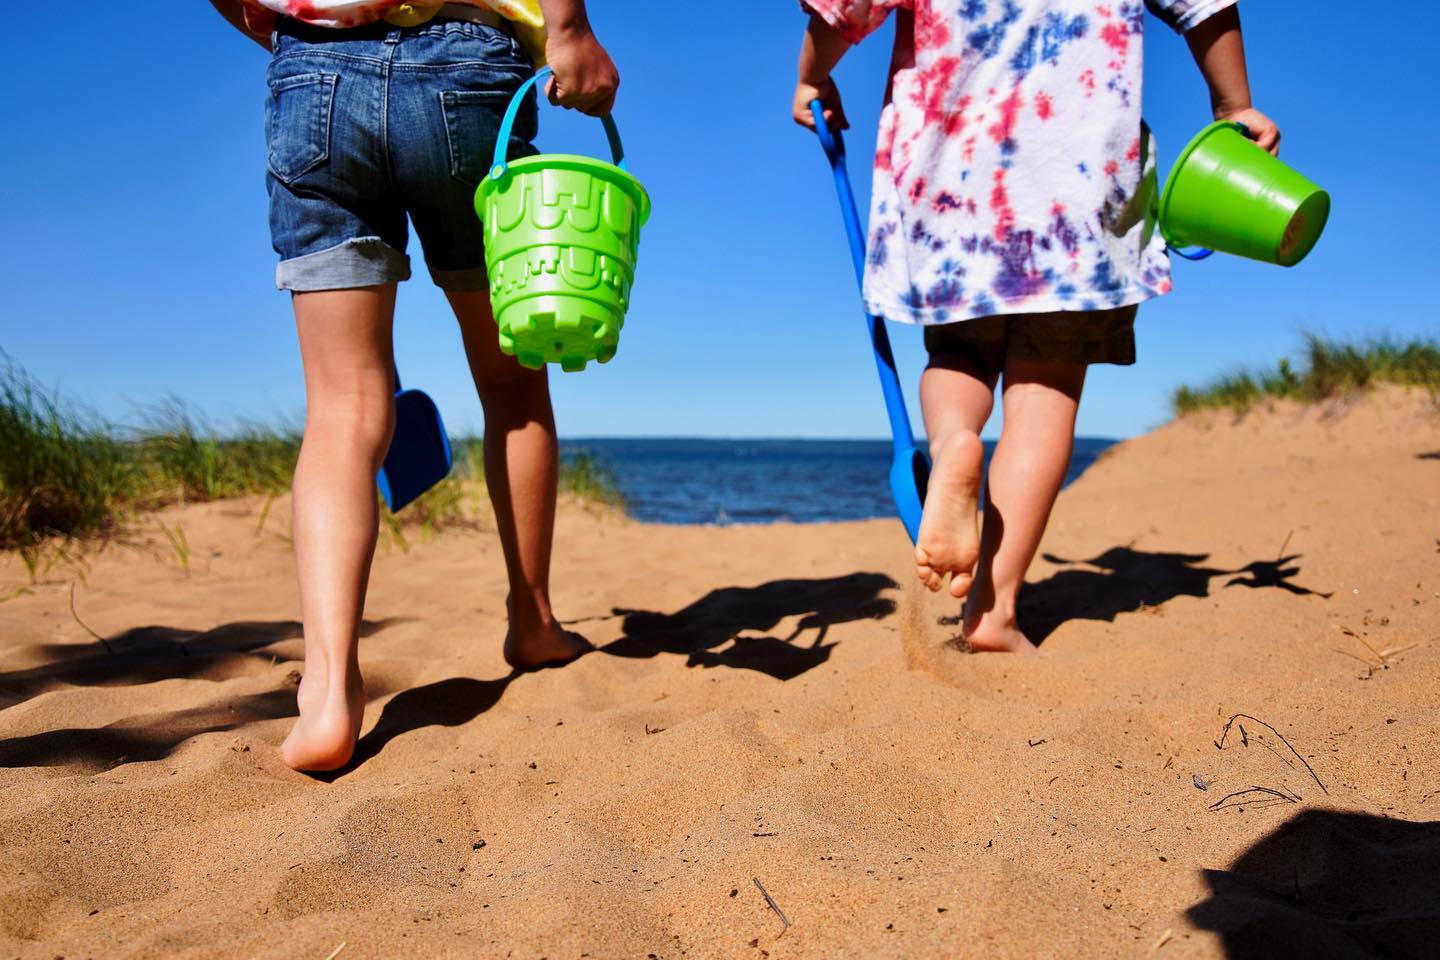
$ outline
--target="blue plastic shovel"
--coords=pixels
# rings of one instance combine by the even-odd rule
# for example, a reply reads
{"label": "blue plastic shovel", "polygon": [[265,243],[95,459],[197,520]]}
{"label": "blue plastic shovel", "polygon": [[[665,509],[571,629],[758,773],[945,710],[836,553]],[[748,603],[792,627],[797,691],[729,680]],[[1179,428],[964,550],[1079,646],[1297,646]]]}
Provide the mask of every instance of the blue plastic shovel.
{"label": "blue plastic shovel", "polygon": [[395,388],[396,421],[391,443],[377,478],[379,490],[388,508],[393,512],[398,512],[446,477],[452,466],[451,446],[437,407],[431,398],[421,390],[402,390],[397,367],[395,371]]}
{"label": "blue plastic shovel", "polygon": [[[867,314],[866,319],[891,429],[893,446],[889,483],[899,515],[912,541],[917,539],[930,468],[927,456],[916,448],[889,340],[882,318]],[[824,118],[821,101],[815,100],[810,105],[819,139],[831,166],[857,278],[863,291],[865,244],[846,164],[843,141],[839,133],[830,131]]]}

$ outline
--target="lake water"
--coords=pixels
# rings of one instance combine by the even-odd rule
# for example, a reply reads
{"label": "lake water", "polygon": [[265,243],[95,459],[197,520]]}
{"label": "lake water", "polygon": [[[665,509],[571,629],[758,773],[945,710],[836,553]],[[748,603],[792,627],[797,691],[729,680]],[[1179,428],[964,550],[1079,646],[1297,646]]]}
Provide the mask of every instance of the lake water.
{"label": "lake water", "polygon": [[[895,516],[887,482],[891,448],[888,441],[732,439],[612,439],[568,439],[561,443],[566,453],[585,452],[594,456],[613,474],[631,516],[641,521],[684,524],[738,524],[782,521],[818,522]],[[1085,437],[1077,438],[1066,484],[1078,477],[1115,440]],[[986,442],[987,455],[994,443]]]}

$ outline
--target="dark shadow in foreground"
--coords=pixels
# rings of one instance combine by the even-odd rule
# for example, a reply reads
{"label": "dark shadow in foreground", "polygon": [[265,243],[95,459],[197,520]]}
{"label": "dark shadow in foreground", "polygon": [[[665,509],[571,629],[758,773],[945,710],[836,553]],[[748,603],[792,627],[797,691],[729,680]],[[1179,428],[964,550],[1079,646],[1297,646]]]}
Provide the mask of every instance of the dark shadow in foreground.
{"label": "dark shadow in foreground", "polygon": [[[601,652],[620,657],[646,658],[665,653],[687,656],[687,666],[751,669],[787,681],[825,662],[835,644],[824,642],[831,625],[888,616],[895,611],[896,602],[879,594],[898,586],[890,577],[880,573],[864,572],[835,578],[777,580],[751,587],[731,587],[714,590],[681,610],[669,614],[618,608],[613,613],[623,617],[623,636],[601,648]],[[800,617],[791,631],[783,637],[769,635],[780,622],[791,617]],[[815,631],[808,644],[796,643],[809,630]],[[759,636],[739,636],[746,631],[763,634]]]}
{"label": "dark shadow in foreground", "polygon": [[1083,619],[1113,622],[1116,616],[1160,605],[1179,596],[1209,597],[1213,578],[1228,577],[1225,587],[1277,588],[1298,596],[1316,596],[1327,600],[1331,595],[1292,582],[1300,572],[1299,554],[1278,556],[1273,560],[1258,560],[1233,570],[1204,566],[1210,554],[1153,552],[1126,547],[1114,547],[1089,560],[1069,560],[1050,554],[1043,555],[1048,562],[1070,566],[1037,583],[1027,583],[1021,592],[1018,613],[1020,627],[1033,643],[1041,642],[1060,625],[1068,620]]}
{"label": "dark shadow in foreground", "polygon": [[1186,915],[1197,927],[1218,933],[1230,960],[1257,960],[1279,957],[1338,958],[1416,958],[1437,956],[1440,928],[1440,823],[1421,823],[1348,812],[1307,809],[1255,844],[1227,871],[1203,870],[1211,897],[1191,908]]}

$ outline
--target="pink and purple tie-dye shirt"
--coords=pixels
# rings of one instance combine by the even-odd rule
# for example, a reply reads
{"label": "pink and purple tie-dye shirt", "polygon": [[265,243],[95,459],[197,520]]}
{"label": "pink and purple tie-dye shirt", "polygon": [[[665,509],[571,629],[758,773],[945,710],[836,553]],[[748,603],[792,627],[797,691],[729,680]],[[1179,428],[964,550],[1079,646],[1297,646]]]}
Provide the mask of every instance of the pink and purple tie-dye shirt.
{"label": "pink and purple tie-dye shirt", "polygon": [[1171,279],[1164,243],[1155,227],[1154,144],[1141,119],[1142,36],[1146,6],[1180,32],[1188,30],[1236,0],[883,0],[805,0],[805,4],[856,43],[898,11],[889,93],[881,115],[871,207],[865,299],[870,312],[895,320],[925,324],[955,322],[983,315],[1096,309],[1130,305],[1170,291]]}

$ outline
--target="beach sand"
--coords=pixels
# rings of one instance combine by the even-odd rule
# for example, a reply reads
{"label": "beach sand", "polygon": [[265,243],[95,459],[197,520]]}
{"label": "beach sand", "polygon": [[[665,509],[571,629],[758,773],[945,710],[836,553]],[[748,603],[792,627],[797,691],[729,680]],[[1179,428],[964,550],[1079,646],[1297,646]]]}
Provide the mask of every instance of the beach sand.
{"label": "beach sand", "polygon": [[[454,530],[381,549],[372,581],[362,658],[370,700],[356,765],[322,781],[284,769],[277,750],[291,720],[301,649],[284,499],[259,523],[260,500],[193,505],[138,519],[128,540],[48,565],[33,588],[18,556],[0,564],[0,957],[255,957],[776,958],[799,957],[1432,955],[1440,925],[1440,735],[1440,420],[1427,398],[1386,388],[1331,406],[1195,415],[1115,448],[1061,496],[1022,610],[1046,657],[968,656],[951,647],[953,603],[914,590],[908,543],[898,521],[719,528],[647,526],[573,503],[561,513],[555,577],[558,610],[602,649],[565,668],[510,677],[501,657],[505,584],[498,546],[487,530]],[[188,544],[188,570],[159,527],[162,522]]]}

